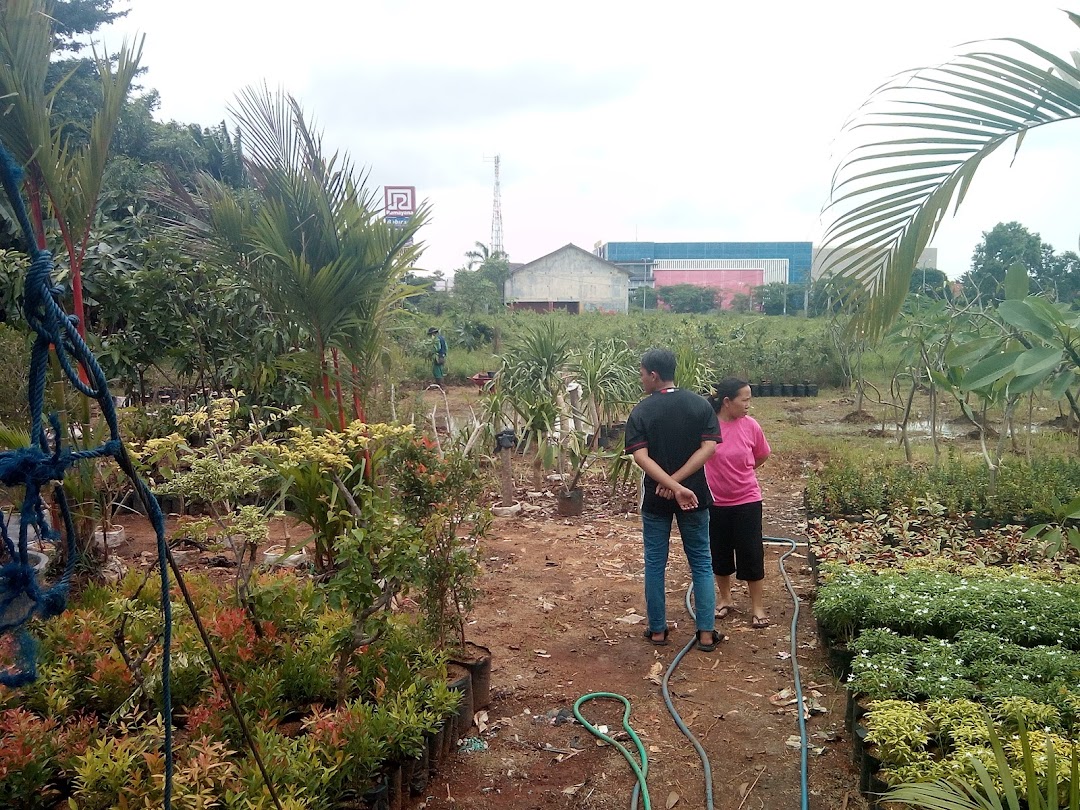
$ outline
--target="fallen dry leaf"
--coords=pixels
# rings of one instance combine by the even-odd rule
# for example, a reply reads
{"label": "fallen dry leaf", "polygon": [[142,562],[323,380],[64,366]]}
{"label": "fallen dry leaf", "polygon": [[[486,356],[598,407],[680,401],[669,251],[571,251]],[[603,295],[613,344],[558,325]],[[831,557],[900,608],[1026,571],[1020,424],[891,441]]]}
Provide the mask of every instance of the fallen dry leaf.
{"label": "fallen dry leaf", "polygon": [[582,783],[565,788],[561,792],[566,795],[571,796],[575,795],[587,782],[582,782]]}
{"label": "fallen dry leaf", "polygon": [[681,797],[676,791],[671,791],[668,795],[666,802],[666,806],[667,810],[673,807],[679,802]]}
{"label": "fallen dry leaf", "polygon": [[481,711],[476,712],[474,716],[474,723],[481,734],[487,730],[488,726],[488,713],[485,709]]}
{"label": "fallen dry leaf", "polygon": [[657,661],[651,666],[649,674],[642,679],[651,681],[658,685],[662,685],[662,674],[664,667],[662,662]]}
{"label": "fallen dry leaf", "polygon": [[769,697],[770,703],[775,706],[782,707],[797,703],[799,699],[794,696],[793,690],[785,688],[784,690]]}

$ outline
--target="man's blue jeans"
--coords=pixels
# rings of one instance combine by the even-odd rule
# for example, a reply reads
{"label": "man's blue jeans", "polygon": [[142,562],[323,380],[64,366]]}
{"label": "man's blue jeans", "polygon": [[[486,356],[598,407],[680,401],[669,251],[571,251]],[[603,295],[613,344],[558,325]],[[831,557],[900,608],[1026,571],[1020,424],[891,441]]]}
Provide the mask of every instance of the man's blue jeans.
{"label": "man's blue jeans", "polygon": [[[697,631],[712,631],[715,626],[715,583],[712,570],[709,531],[709,509],[701,509],[691,512],[679,512],[675,514],[682,538],[683,546],[692,574]],[[663,632],[666,627],[665,571],[668,560],[672,516],[642,512],[645,572],[645,593],[649,630],[654,633]]]}

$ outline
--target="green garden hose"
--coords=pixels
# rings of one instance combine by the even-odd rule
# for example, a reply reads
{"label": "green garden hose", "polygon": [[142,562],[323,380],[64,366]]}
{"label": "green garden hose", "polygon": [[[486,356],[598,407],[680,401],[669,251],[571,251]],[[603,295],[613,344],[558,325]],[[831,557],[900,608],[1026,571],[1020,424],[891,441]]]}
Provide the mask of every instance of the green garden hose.
{"label": "green garden hose", "polygon": [[[648,759],[646,751],[638,736],[629,723],[631,708],[630,702],[625,696],[608,692],[594,692],[579,697],[572,708],[576,718],[590,733],[618,749],[630,765],[637,780],[632,802],[636,806],[639,789],[644,799],[644,810],[651,810],[651,804],[646,782],[648,770]],[[595,699],[611,699],[621,702],[624,707],[622,724],[636,748],[641,764],[637,763],[628,749],[585,719],[579,709],[584,703]]]}
{"label": "green garden hose", "polygon": [[[573,709],[575,717],[592,734],[617,747],[630,764],[637,780],[631,799],[631,810],[637,810],[639,791],[644,800],[644,810],[652,810],[646,783],[648,768],[647,754],[639,739],[629,724],[631,705],[626,697],[618,694],[606,692],[598,692],[584,695],[575,702]],[[594,698],[606,698],[619,701],[624,704],[623,726],[635,744],[642,762],[641,768],[634,761],[629,751],[623,746],[591,725],[580,713],[579,708],[583,703]],[[678,727],[694,746],[703,764],[707,810],[714,810],[712,783],[711,766],[704,749],[686,725],[674,705],[669,690],[669,681],[676,668],[697,641],[697,633],[677,655],[668,668],[662,682],[662,694],[668,710]],[[689,591],[686,604],[689,610]]]}
{"label": "green garden hose", "polygon": [[[625,696],[608,692],[594,692],[582,696],[574,703],[573,712],[577,720],[593,735],[616,747],[629,763],[637,780],[632,797],[631,810],[637,809],[639,791],[644,800],[644,810],[652,810],[646,782],[648,771],[647,753],[639,738],[628,723],[632,705]],[[797,549],[795,541],[788,538],[763,537],[764,543],[789,545],[790,549],[780,556],[779,569],[795,606],[791,626],[791,661],[799,710],[798,715],[801,748],[800,775],[801,789],[800,810],[809,810],[808,794],[807,753],[808,747],[800,677],[797,659],[797,624],[799,616],[799,601],[784,567],[784,560]],[[600,698],[616,700],[624,704],[623,726],[637,749],[641,762],[640,767],[628,749],[588,722],[581,714],[580,708],[585,702]],[[707,810],[714,810],[711,765],[703,748],[687,727],[675,708],[668,689],[669,678],[697,640],[697,632],[694,637],[678,654],[669,667],[662,682],[662,690],[665,704],[679,728],[695,747],[703,764]],[[692,604],[692,583],[686,592],[685,605],[692,618],[696,616]]]}

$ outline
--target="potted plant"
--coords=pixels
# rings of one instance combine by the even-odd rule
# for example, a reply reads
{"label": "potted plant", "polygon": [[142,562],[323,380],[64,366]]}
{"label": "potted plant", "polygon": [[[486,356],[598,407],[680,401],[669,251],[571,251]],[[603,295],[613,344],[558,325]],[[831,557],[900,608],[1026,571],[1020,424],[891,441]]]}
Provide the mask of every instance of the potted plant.
{"label": "potted plant", "polygon": [[93,492],[95,507],[94,512],[97,522],[93,535],[94,544],[106,550],[112,550],[122,545],[126,539],[125,527],[114,522],[115,510],[119,501],[123,498],[129,482],[112,458],[96,459],[92,467]]}
{"label": "potted plant", "polygon": [[591,438],[581,431],[574,430],[567,433],[560,447],[562,454],[568,463],[566,472],[563,476],[556,497],[557,512],[562,516],[576,516],[582,513],[584,505],[584,491],[579,485],[583,474],[599,456],[595,443],[598,436],[594,434]]}

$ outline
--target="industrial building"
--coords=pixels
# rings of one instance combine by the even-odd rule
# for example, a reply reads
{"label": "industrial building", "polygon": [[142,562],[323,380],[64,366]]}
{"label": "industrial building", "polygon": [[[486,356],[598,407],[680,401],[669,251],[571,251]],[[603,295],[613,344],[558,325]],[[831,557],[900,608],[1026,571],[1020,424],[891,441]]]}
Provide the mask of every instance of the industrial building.
{"label": "industrial building", "polygon": [[813,260],[813,245],[809,242],[610,242],[595,244],[596,255],[630,272],[629,285],[631,291],[643,286],[656,287],[690,284],[717,289],[722,308],[730,308],[734,296],[741,294],[749,295],[754,287],[772,283],[804,284],[810,277]]}
{"label": "industrial building", "polygon": [[[735,295],[751,295],[753,288],[774,283],[804,286],[820,278],[822,269],[827,261],[831,262],[831,273],[837,273],[854,262],[856,254],[854,250],[841,250],[842,258],[836,262],[837,250],[814,248],[811,242],[598,242],[594,247],[594,254],[630,272],[629,287],[632,291],[644,286],[655,288],[686,284],[716,289],[721,308],[730,308]],[[936,268],[937,248],[927,248],[920,257],[916,268]]]}

